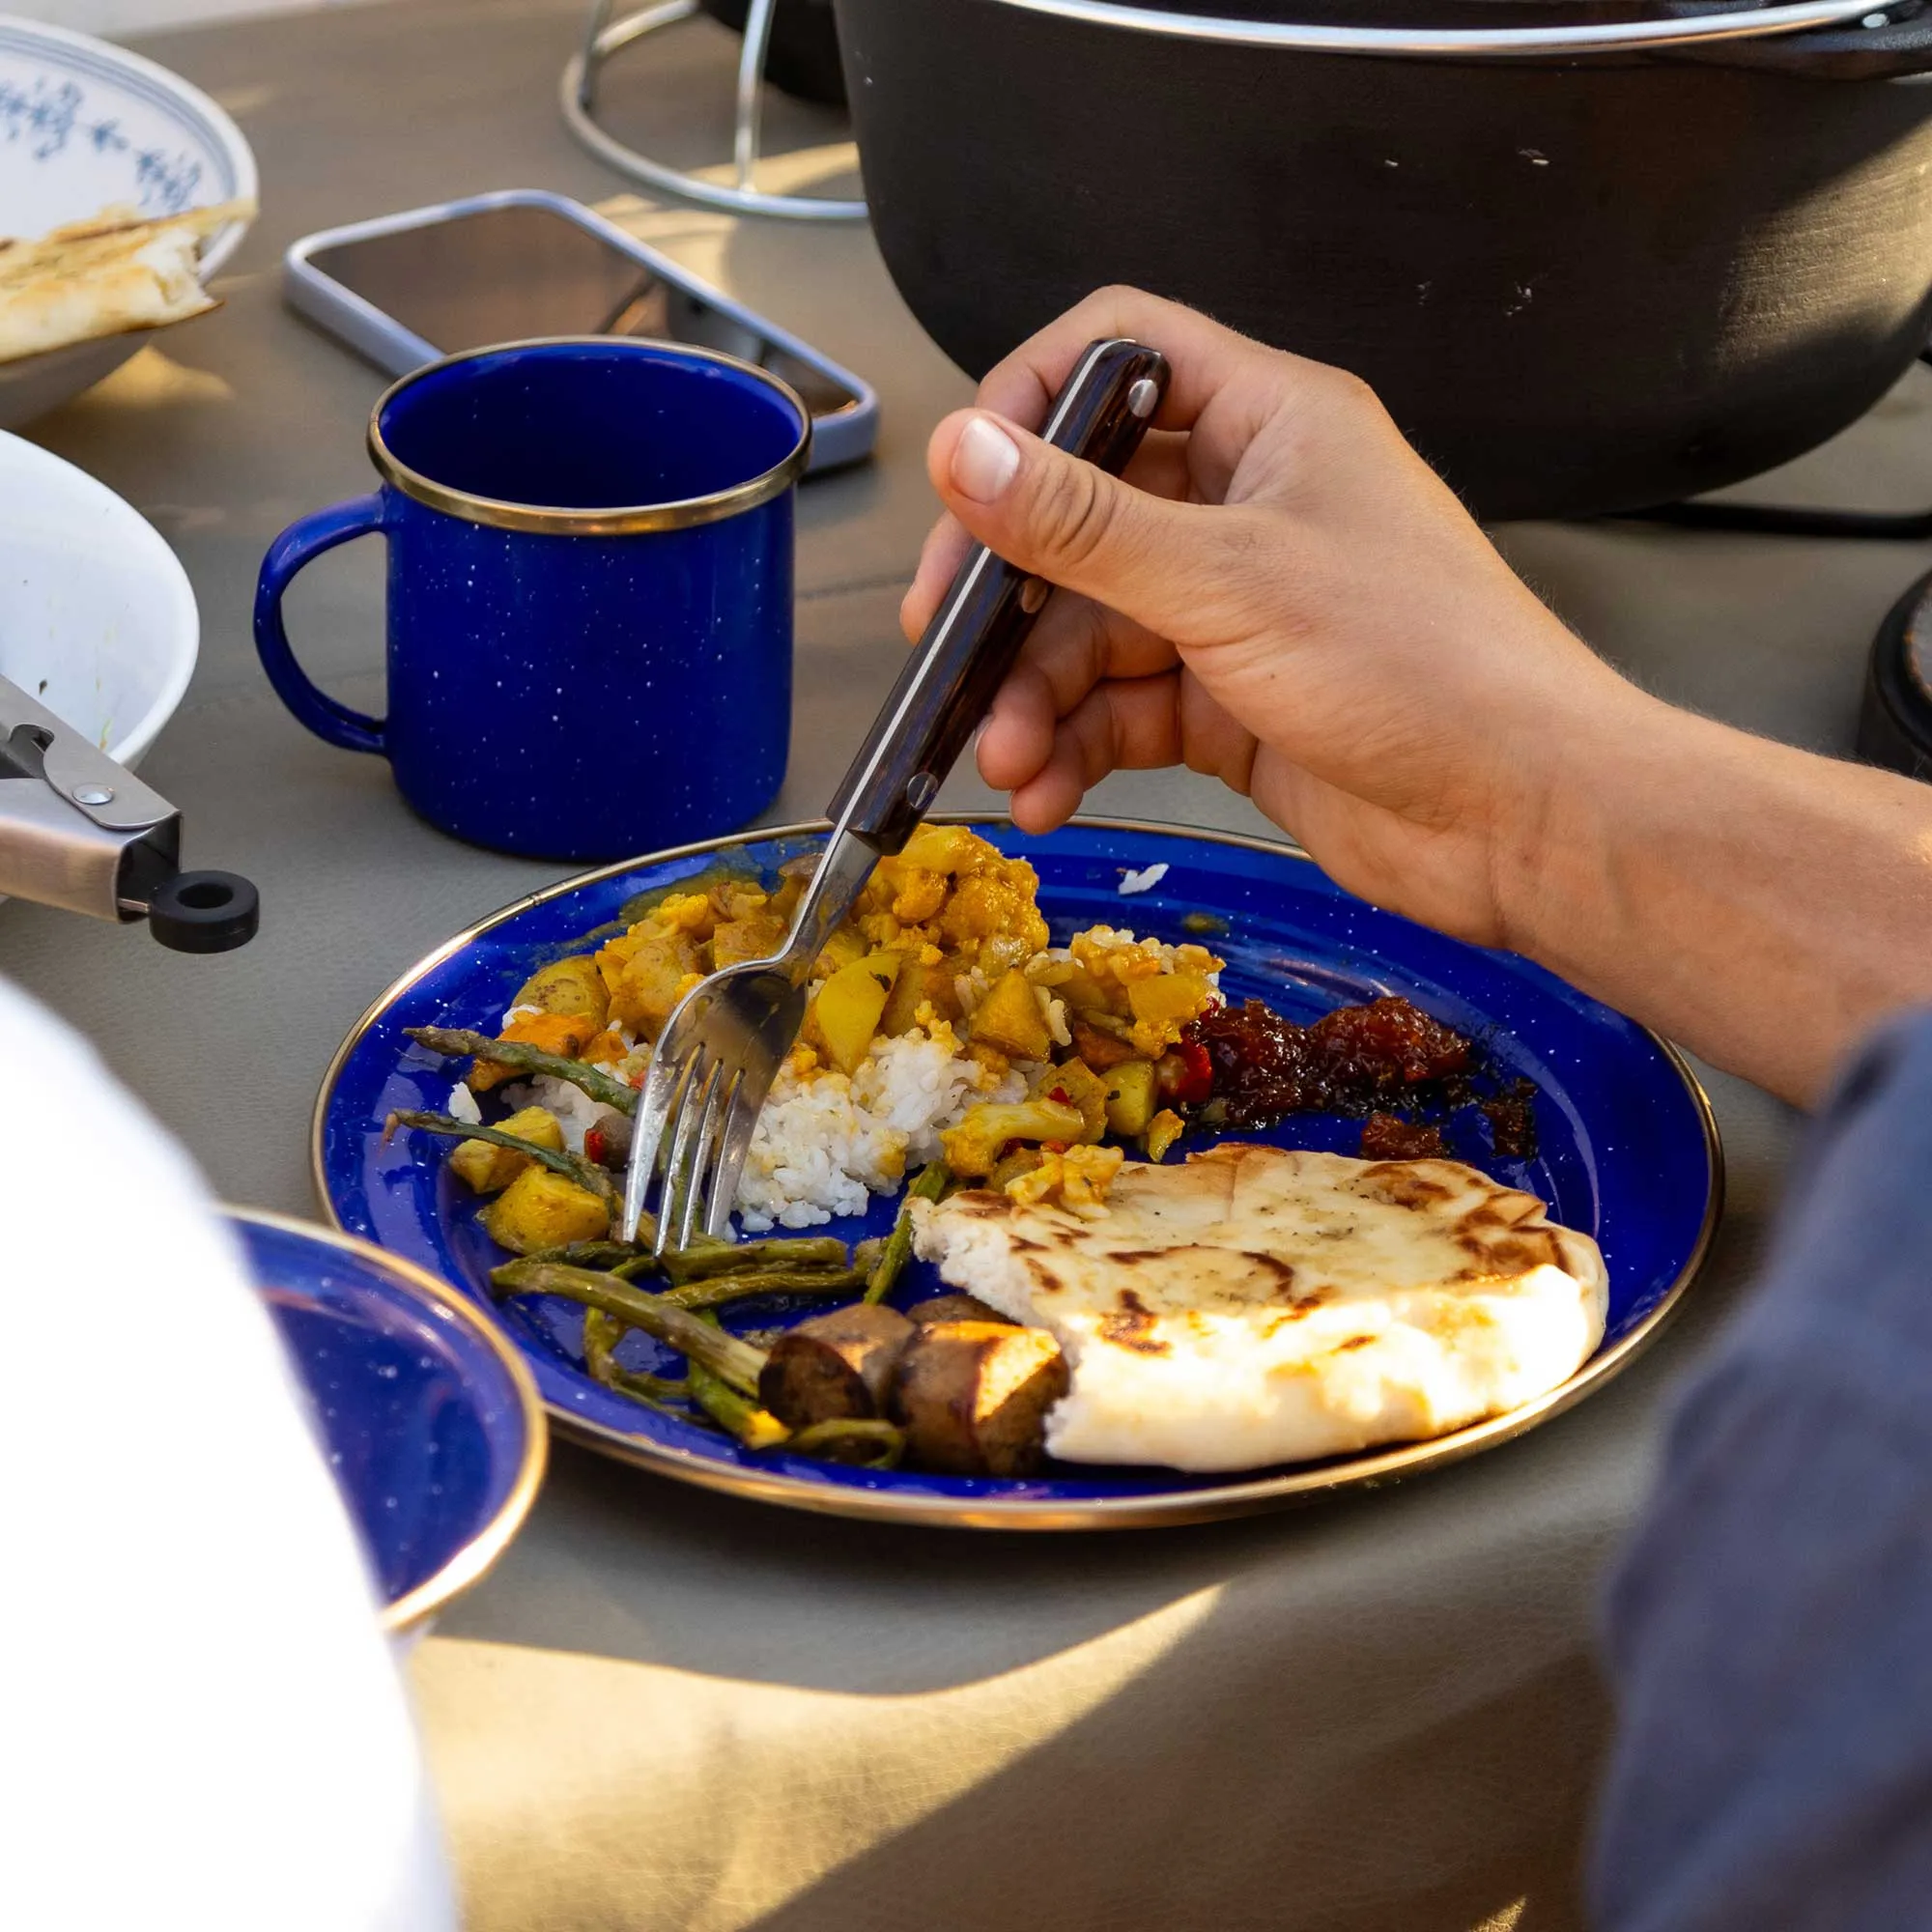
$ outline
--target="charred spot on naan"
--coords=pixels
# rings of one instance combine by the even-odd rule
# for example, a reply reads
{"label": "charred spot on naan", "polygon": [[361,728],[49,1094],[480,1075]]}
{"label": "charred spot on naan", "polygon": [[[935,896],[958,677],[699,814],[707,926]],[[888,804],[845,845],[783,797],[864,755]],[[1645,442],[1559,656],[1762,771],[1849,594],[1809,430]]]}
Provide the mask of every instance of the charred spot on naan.
{"label": "charred spot on naan", "polygon": [[1394,1207],[1414,1209],[1429,1209],[1455,1198],[1463,1189],[1458,1184],[1446,1183],[1426,1171],[1433,1163],[1425,1162],[1389,1161],[1377,1163],[1365,1169],[1360,1178],[1365,1191]]}
{"label": "charred spot on naan", "polygon": [[1098,1340],[1144,1354],[1166,1355],[1172,1353],[1172,1344],[1155,1334],[1160,1319],[1143,1303],[1132,1288],[1120,1290],[1118,1309],[1102,1317],[1096,1326],[1095,1333]]}

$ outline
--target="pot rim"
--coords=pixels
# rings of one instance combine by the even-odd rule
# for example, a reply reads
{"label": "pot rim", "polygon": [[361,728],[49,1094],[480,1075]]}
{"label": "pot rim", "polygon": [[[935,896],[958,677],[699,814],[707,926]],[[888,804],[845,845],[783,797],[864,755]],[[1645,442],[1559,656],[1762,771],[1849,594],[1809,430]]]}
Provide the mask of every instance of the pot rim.
{"label": "pot rim", "polygon": [[1302,22],[1225,18],[1125,4],[1119,0],[988,0],[992,3],[1085,25],[1187,40],[1308,52],[1403,57],[1440,55],[1462,59],[1616,53],[1765,38],[1862,21],[1887,26],[1893,24],[1881,0],[1788,0],[1747,10],[1638,21],[1578,23],[1566,26],[1442,29],[1338,26]]}

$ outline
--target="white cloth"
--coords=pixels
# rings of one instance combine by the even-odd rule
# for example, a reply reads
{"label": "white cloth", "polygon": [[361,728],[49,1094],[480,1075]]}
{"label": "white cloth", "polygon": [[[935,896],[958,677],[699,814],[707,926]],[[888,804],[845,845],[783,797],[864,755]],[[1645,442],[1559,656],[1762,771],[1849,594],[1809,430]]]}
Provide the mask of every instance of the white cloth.
{"label": "white cloth", "polygon": [[355,1534],[310,1432],[273,1329],[193,1167],[63,1023],[0,982],[0,1925],[43,1932],[187,1925],[208,1932],[435,1932],[456,1924],[436,1821],[408,1705]]}

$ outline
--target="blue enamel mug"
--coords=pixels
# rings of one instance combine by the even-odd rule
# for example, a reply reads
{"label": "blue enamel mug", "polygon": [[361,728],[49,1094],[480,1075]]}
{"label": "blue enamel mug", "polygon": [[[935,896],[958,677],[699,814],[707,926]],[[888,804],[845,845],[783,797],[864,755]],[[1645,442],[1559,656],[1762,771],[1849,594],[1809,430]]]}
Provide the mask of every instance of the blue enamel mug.
{"label": "blue enamel mug", "polygon": [[[296,522],[271,544],[260,571],[254,619],[257,649],[272,686],[298,721],[333,746],[386,756],[405,799],[423,818],[461,839],[508,852],[566,860],[607,860],[736,830],[771,805],[785,776],[791,703],[794,486],[809,458],[810,416],[795,393],[768,373],[713,352],[631,338],[582,337],[512,344],[450,356],[402,378],[375,405],[367,443],[382,488]],[[387,717],[372,719],[326,696],[298,666],[283,626],[282,598],[295,573],[329,548],[378,531],[387,541]]]}

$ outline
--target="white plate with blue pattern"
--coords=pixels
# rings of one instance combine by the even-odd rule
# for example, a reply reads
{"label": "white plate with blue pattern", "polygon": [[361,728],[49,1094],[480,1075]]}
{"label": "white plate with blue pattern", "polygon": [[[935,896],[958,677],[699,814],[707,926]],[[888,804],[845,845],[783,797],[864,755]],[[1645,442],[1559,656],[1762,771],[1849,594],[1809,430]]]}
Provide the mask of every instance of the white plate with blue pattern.
{"label": "white plate with blue pattern", "polygon": [[[0,14],[0,236],[34,237],[120,204],[154,217],[257,194],[257,171],[251,150],[231,118],[202,92],[156,63],[94,38],[42,23]],[[142,346],[146,335],[130,332],[0,364],[0,429],[27,422],[100,380]],[[202,257],[205,275],[216,273],[240,244],[246,224],[237,220],[208,239]]]}

